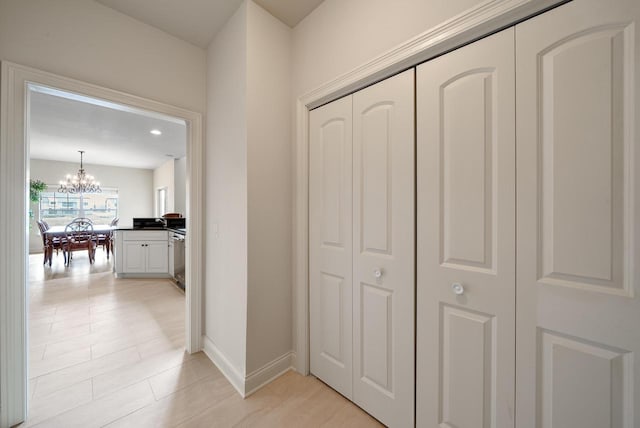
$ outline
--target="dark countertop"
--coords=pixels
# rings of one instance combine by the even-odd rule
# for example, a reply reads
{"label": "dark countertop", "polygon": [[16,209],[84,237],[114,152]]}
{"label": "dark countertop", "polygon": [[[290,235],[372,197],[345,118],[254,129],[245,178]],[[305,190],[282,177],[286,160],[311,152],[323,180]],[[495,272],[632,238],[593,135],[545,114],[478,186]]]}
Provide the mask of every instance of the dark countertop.
{"label": "dark countertop", "polygon": [[169,232],[177,233],[182,235],[186,235],[186,230],[184,229],[166,228],[142,228],[144,229],[129,227],[118,227],[114,230],[119,231],[156,231],[161,230],[159,231],[165,230]]}
{"label": "dark countertop", "polygon": [[124,227],[118,227],[114,230],[119,231],[155,231],[170,230],[172,229],[162,228],[148,228],[140,229],[142,228]]}

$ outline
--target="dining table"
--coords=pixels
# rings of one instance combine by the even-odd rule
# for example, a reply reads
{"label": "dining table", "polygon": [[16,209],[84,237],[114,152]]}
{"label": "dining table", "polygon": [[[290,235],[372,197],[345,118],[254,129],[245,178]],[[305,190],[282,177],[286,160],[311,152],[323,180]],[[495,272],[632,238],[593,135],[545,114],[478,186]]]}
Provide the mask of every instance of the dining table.
{"label": "dining table", "polygon": [[[53,242],[54,238],[65,239],[67,234],[66,226],[52,226],[44,232],[46,243],[46,262],[51,266],[53,251]],[[107,255],[107,259],[109,256],[109,252],[113,253],[111,243],[112,232],[118,227],[105,224],[93,224],[93,232],[95,236],[101,235],[105,236],[106,243],[105,248]]]}

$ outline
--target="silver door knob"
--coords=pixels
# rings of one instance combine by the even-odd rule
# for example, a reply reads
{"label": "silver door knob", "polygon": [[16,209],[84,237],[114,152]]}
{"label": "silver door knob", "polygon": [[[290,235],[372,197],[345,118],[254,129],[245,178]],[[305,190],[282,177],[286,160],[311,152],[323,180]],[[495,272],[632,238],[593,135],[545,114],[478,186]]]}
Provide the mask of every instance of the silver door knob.
{"label": "silver door knob", "polygon": [[454,294],[459,295],[463,295],[464,293],[464,288],[462,284],[460,283],[453,283],[451,286],[451,288]]}
{"label": "silver door knob", "polygon": [[375,278],[381,278],[383,273],[381,268],[376,268],[375,270],[374,268],[373,274]]}

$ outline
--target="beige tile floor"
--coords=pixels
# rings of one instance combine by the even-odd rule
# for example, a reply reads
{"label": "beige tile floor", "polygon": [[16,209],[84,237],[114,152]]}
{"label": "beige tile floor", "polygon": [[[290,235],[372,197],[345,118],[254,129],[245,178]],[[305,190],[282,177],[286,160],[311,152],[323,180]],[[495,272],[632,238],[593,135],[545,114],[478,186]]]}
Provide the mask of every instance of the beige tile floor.
{"label": "beige tile floor", "polygon": [[288,372],[244,401],[203,353],[190,355],[184,352],[184,295],[169,280],[114,279],[110,263],[99,249],[95,265],[89,265],[86,255],[77,252],[70,268],[64,267],[62,255],[54,256],[52,267],[42,267],[42,255],[30,255],[30,377],[29,381],[30,403],[28,420],[23,426],[54,427],[298,427],[358,427],[381,426],[373,418],[315,378]]}

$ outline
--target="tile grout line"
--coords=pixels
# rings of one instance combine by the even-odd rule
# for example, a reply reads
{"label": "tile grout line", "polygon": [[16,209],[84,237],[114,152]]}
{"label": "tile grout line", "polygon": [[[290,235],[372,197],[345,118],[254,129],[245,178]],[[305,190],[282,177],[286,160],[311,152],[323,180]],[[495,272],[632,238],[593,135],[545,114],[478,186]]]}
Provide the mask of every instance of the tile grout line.
{"label": "tile grout line", "polygon": [[[94,378],[95,376],[92,376],[84,378],[77,380],[77,381],[59,388],[50,392],[43,396],[44,397],[52,395],[62,390]],[[88,360],[86,361],[80,362],[54,371],[37,377],[37,379],[54,374],[58,372],[72,368],[79,365],[89,363],[96,360]],[[96,376],[99,376],[111,372],[109,371],[119,370],[126,366],[128,363],[116,367],[104,373],[100,373]],[[132,346],[122,350],[114,352],[115,353],[125,351],[134,347]]]}
{"label": "tile grout line", "polygon": [[[97,398],[101,398],[103,397],[131,386],[144,381],[148,381],[152,378],[160,374],[176,368],[185,364],[186,363],[194,360],[194,357],[189,359],[181,362],[177,364],[145,377],[136,381],[132,383],[120,385],[120,387],[107,392],[102,394]],[[141,359],[131,365],[133,365],[142,362],[145,358],[141,358]],[[162,354],[157,354],[149,358],[154,358]],[[151,388],[151,389],[153,393],[153,388]],[[104,373],[100,375],[107,374]]]}

